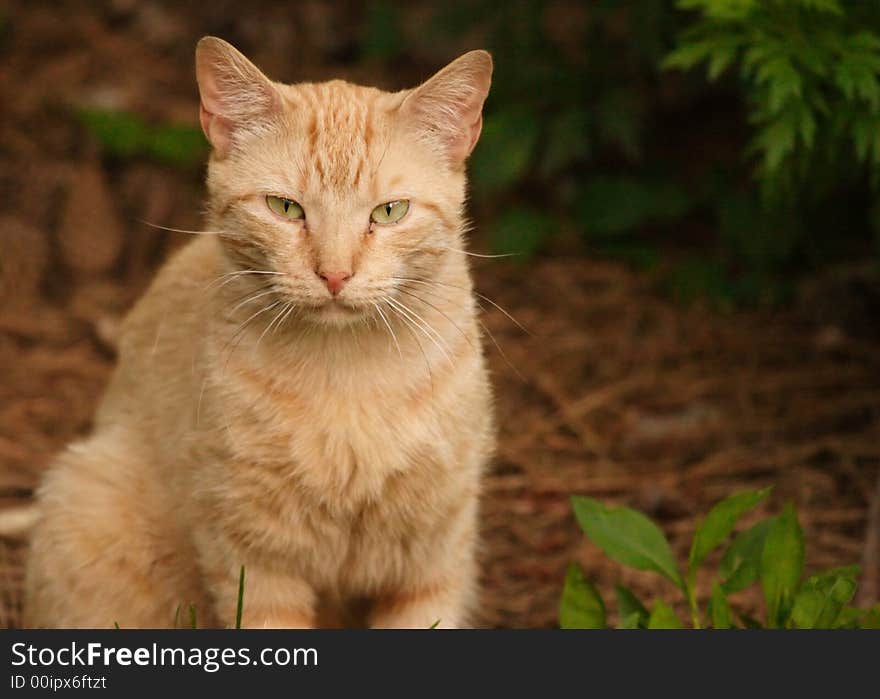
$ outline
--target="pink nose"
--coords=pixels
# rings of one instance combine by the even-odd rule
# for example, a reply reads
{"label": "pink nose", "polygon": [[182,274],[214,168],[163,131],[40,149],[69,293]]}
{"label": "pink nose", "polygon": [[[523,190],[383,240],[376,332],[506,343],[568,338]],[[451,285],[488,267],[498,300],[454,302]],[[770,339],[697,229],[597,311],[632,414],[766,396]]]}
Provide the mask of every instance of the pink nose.
{"label": "pink nose", "polygon": [[320,272],[319,274],[324,280],[330,293],[334,296],[338,294],[348,279],[351,279],[351,274],[346,272]]}

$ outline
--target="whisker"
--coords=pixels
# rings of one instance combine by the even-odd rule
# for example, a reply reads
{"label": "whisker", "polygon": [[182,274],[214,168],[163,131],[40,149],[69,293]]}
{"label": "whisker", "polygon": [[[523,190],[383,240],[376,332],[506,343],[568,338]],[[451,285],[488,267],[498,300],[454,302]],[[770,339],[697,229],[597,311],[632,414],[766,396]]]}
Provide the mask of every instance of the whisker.
{"label": "whisker", "polygon": [[392,306],[387,306],[393,313],[404,321],[403,326],[410,335],[417,346],[424,359],[429,378],[432,394],[435,392],[435,386],[431,364],[419,339],[417,334],[413,330],[411,326],[411,322],[396,309]]}
{"label": "whisker", "polygon": [[184,233],[194,235],[213,235],[217,236],[225,234],[223,231],[197,231],[164,226],[141,219],[135,219],[139,222],[147,226],[157,229],[171,232]]}
{"label": "whisker", "polygon": [[242,306],[252,302],[269,294],[276,293],[276,289],[273,287],[267,290],[257,294],[251,296],[240,302],[234,307],[232,308],[231,313],[233,313],[237,310]]}
{"label": "whisker", "polygon": [[473,350],[474,347],[473,342],[455,321],[441,309],[435,305],[419,296],[419,295],[398,287],[398,291],[414,298],[438,312],[461,334]]}
{"label": "whisker", "polygon": [[268,290],[274,287],[270,284],[262,284],[256,288],[247,290],[244,294],[239,295],[234,298],[229,300],[230,303],[235,303],[241,301],[258,292]]}
{"label": "whisker", "polygon": [[[442,301],[450,304],[458,308],[467,310],[468,306],[459,302],[459,300],[446,295],[431,287],[422,289],[424,292],[433,296]],[[406,288],[411,292],[415,290],[407,285],[411,282],[406,279],[399,287],[395,287],[401,292]],[[479,302],[473,300],[475,305],[479,306]],[[404,278],[393,278],[391,279],[400,280]]]}
{"label": "whisker", "polygon": [[526,382],[524,375],[519,370],[510,360],[493,334],[485,323],[478,317],[477,321],[488,336],[504,361],[507,365],[517,376],[521,381]]}
{"label": "whisker", "polygon": [[273,326],[290,306],[290,302],[287,302],[270,322],[263,331],[259,337],[256,344],[255,349],[258,349],[261,341],[266,334]]}
{"label": "whisker", "polygon": [[286,322],[289,317],[293,312],[296,308],[296,305],[292,303],[288,303],[289,307],[282,318],[272,331],[273,336],[275,334],[280,326]]}
{"label": "whisker", "polygon": [[[490,304],[505,315],[508,319],[529,336],[533,334],[526,328],[505,309],[490,298],[480,293],[475,290],[471,289],[471,293]],[[400,281],[408,281],[414,283],[418,283],[426,285],[437,285],[444,286],[464,291],[469,291],[464,287],[433,280],[418,279],[397,277],[392,277],[392,279]]]}
{"label": "whisker", "polygon": [[513,257],[520,256],[524,253],[483,254],[472,252],[461,249],[444,246],[431,246],[431,249],[437,249],[446,250],[459,253],[478,258],[491,259]]}
{"label": "whisker", "polygon": [[394,306],[399,307],[399,310],[406,315],[418,320],[417,324],[425,335],[444,356],[451,365],[455,365],[445,348],[440,344],[448,346],[440,334],[426,321],[414,311],[400,301],[386,296],[386,302]]}
{"label": "whisker", "polygon": [[217,277],[204,287],[203,291],[207,291],[214,285],[223,280],[225,280],[220,283],[218,288],[221,288],[230,282],[241,276],[248,275],[279,275],[284,276],[283,272],[270,271],[266,270],[249,270],[240,270],[226,273]]}
{"label": "whisker", "polygon": [[[485,323],[478,316],[476,320],[479,324],[499,353],[502,359],[513,372],[522,380],[526,380],[524,376],[512,362],[494,335]],[[434,295],[441,299],[451,303],[452,301],[434,289],[426,289],[426,292]],[[477,302],[478,307],[482,310],[484,310],[482,306]],[[404,278],[393,278],[398,280]],[[412,282],[417,280],[408,280]]]}
{"label": "whisker", "polygon": [[235,350],[241,342],[244,336],[244,332],[247,327],[255,318],[282,303],[282,301],[278,300],[270,304],[257,311],[246,319],[236,330],[226,347],[229,347],[234,341],[236,344],[230,348],[224,364],[224,368],[223,373],[225,374],[230,359]]}
{"label": "whisker", "polygon": [[503,314],[521,330],[528,335],[532,337],[532,333],[515,318],[505,309],[493,300],[490,298],[474,290],[474,294],[481,299],[489,303]]}
{"label": "whisker", "polygon": [[381,318],[387,328],[396,347],[401,360],[403,360],[402,350],[398,340],[385,314],[377,303],[372,304]]}
{"label": "whisker", "polygon": [[[467,310],[471,308],[467,304],[461,303],[460,299],[454,298],[444,294],[437,290],[429,287],[420,289],[418,290],[431,295],[436,298],[457,308]],[[403,282],[398,288],[401,292],[405,289],[411,292],[417,290],[409,286],[409,282]],[[474,299],[468,299],[473,301],[474,305],[478,306],[479,302]]]}
{"label": "whisker", "polygon": [[201,408],[203,397],[208,379],[208,375],[207,372],[203,379],[197,403],[196,417],[195,424],[197,428],[200,424]]}

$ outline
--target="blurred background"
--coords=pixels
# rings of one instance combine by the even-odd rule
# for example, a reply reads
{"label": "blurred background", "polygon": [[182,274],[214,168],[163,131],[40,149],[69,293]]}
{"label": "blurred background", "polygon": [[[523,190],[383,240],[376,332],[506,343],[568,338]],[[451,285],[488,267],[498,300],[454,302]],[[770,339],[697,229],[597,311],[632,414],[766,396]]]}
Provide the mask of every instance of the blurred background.
{"label": "blurred background", "polygon": [[[808,568],[863,563],[862,599],[878,598],[880,512],[880,184],[880,4],[824,0],[657,0],[414,2],[67,0],[36,2],[1,0],[0,19],[0,509],[28,502],[42,470],[63,444],[84,434],[113,364],[117,323],[165,260],[188,236],[144,225],[199,229],[207,145],[199,129],[193,54],[196,39],[210,33],[231,41],[276,81],[318,81],[337,77],[394,90],[414,86],[468,48],[489,48],[497,65],[481,140],[471,160],[472,251],[509,257],[473,258],[498,406],[500,448],[485,481],[482,624],[507,627],[554,627],[566,564],[576,559],[603,590],[619,579],[647,597],[670,591],[658,578],[620,569],[583,540],[568,501],[573,492],[639,508],[660,522],[681,556],[708,506],[741,488],[774,485],[769,512],[793,500],[806,530]],[[24,537],[0,538],[0,625],[15,626],[19,611]]]}

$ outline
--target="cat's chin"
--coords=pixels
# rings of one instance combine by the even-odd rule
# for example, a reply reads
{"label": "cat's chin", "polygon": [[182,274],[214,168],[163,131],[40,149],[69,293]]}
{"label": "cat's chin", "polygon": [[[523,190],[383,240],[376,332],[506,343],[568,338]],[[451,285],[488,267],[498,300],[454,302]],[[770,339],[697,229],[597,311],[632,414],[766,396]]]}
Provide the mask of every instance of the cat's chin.
{"label": "cat's chin", "polygon": [[308,313],[313,321],[323,325],[338,326],[343,326],[362,321],[364,317],[364,312],[359,308],[355,307],[336,301],[332,301],[320,306],[313,307]]}

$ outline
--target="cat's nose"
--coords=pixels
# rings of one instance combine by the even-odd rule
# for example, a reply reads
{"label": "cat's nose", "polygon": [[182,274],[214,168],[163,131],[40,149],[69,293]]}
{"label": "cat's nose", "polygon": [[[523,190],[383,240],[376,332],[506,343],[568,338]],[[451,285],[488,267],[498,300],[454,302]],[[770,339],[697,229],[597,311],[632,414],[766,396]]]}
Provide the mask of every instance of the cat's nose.
{"label": "cat's nose", "polygon": [[335,296],[339,293],[346,282],[353,276],[347,272],[323,272],[323,271],[318,274],[325,282],[330,293]]}

